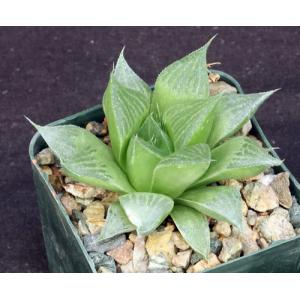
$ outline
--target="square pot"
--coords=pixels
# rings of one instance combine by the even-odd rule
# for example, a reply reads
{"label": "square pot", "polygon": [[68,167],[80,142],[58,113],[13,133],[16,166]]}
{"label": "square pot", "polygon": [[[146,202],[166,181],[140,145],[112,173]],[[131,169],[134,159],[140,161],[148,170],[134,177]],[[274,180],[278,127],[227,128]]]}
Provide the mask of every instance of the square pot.
{"label": "square pot", "polygon": [[[48,180],[48,177],[41,170],[34,158],[37,153],[47,146],[40,135],[36,133],[30,142],[29,151],[33,173],[33,177],[36,189],[44,239],[50,272],[96,272],[93,262],[85,249],[76,229],[70,220],[59,198]],[[212,269],[207,270],[208,273],[215,272],[300,272],[300,235],[290,239],[273,243],[269,247],[259,251],[222,264]],[[96,121],[101,122],[104,117],[102,106],[99,105],[57,121],[50,124],[53,125],[60,125],[71,124],[83,126],[90,121]],[[284,164],[274,168],[276,173],[288,171],[290,175],[290,186],[292,194],[296,197],[298,202],[300,202],[300,185]],[[252,120],[253,127],[252,131],[264,144],[268,149],[272,147],[254,116]],[[225,73],[218,71],[214,71],[221,75],[221,79],[236,87],[239,93],[243,92],[238,82],[233,78]],[[271,150],[271,154],[278,158],[278,156],[274,150]]]}

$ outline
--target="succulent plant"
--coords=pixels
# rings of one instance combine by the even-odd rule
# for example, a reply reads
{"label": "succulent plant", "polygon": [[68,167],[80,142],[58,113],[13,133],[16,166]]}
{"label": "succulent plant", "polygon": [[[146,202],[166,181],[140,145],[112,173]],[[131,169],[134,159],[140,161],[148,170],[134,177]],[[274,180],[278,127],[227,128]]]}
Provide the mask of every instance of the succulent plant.
{"label": "succulent plant", "polygon": [[122,51],[115,66],[111,72],[109,82],[103,97],[103,106],[108,125],[112,149],[105,145],[102,141],[86,130],[73,125],[51,126],[40,126],[32,123],[59,159],[64,173],[75,180],[93,186],[100,187],[120,193],[119,200],[111,205],[108,211],[106,224],[100,234],[100,239],[107,239],[119,234],[136,230],[139,235],[146,235],[152,232],[170,215],[187,243],[198,253],[206,258],[210,248],[208,217],[228,222],[241,229],[242,219],[241,198],[239,190],[232,186],[221,186],[214,183],[227,179],[241,179],[251,176],[256,176],[270,166],[278,165],[282,162],[272,156],[254,140],[248,137],[235,135],[254,114],[258,108],[274,91],[244,95],[235,93],[210,96],[206,54],[211,40],[206,45],[166,67],[158,76],[153,90],[128,66]]}

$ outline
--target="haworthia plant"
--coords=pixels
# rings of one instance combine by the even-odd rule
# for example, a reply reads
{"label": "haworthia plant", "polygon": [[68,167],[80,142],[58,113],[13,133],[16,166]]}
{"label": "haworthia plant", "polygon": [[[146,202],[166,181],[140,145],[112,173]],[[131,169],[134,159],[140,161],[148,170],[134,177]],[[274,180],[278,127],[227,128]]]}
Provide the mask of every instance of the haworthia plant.
{"label": "haworthia plant", "polygon": [[122,51],[115,67],[111,73],[108,85],[103,97],[104,112],[107,119],[112,150],[89,132],[73,125],[55,126],[40,126],[32,123],[59,159],[65,174],[80,182],[118,192],[120,195],[119,200],[111,205],[108,212],[105,226],[100,234],[100,239],[107,239],[120,234],[136,230],[139,235],[147,235],[156,229],[167,217],[171,217],[186,241],[195,251],[205,258],[209,252],[209,228],[207,217],[228,222],[240,228],[242,223],[241,194],[236,188],[227,186],[217,186],[219,181],[227,179],[240,179],[257,175],[268,167],[281,164],[280,160],[272,156],[253,139],[235,135],[240,129],[254,114],[258,108],[274,91],[247,95],[233,94],[209,96],[209,86],[206,53],[211,41],[206,45],[166,67],[157,78],[153,93],[148,86],[128,65]]}

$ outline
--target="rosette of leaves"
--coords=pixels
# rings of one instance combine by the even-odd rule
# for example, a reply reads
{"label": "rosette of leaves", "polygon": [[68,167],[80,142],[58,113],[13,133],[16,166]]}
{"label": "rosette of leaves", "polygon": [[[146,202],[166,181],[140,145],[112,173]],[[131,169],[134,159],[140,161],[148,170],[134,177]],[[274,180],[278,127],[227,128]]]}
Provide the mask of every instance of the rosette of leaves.
{"label": "rosette of leaves", "polygon": [[92,186],[101,187],[120,194],[119,200],[111,205],[108,211],[105,226],[100,234],[100,239],[107,239],[119,234],[136,230],[138,235],[147,235],[156,229],[167,217],[171,217],[184,238],[194,251],[206,258],[210,248],[210,240],[208,218],[225,221],[240,228],[242,223],[241,195],[238,189],[232,186],[223,186],[212,184],[227,179],[241,179],[251,176],[255,176],[271,166],[278,165],[282,162],[272,156],[253,139],[248,137],[235,135],[254,114],[258,108],[274,91],[249,94],[220,94],[213,97],[209,95],[209,83],[206,56],[210,41],[206,45],[166,67],[158,76],[153,91],[149,87],[127,64],[122,51],[115,66],[110,75],[109,82],[103,97],[103,106],[108,125],[112,148],[108,147],[99,139],[84,129],[73,125],[51,126],[40,126],[33,124],[59,159],[64,173],[75,180]]}

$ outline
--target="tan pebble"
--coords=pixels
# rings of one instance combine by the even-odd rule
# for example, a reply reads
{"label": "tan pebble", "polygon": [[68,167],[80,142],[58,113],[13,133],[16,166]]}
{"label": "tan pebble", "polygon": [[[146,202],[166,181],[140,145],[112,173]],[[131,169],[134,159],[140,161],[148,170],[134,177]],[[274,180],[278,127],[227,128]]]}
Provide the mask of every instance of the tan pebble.
{"label": "tan pebble", "polygon": [[243,199],[242,201],[242,212],[243,216],[247,216],[248,211],[248,207],[245,201]]}
{"label": "tan pebble", "polygon": [[178,267],[186,268],[188,265],[189,264],[192,252],[192,250],[188,250],[184,251],[181,251],[176,254],[172,259],[172,262],[173,266]]}
{"label": "tan pebble", "polygon": [[129,239],[131,242],[135,243],[137,236],[135,233],[130,233],[128,239],[129,237]]}
{"label": "tan pebble", "polygon": [[173,232],[172,238],[175,245],[178,249],[182,250],[186,250],[190,248],[188,244],[185,241],[180,233],[181,232],[175,231],[177,232]]}
{"label": "tan pebble", "polygon": [[191,266],[187,269],[187,273],[195,273],[202,272],[207,269],[215,267],[220,264],[220,262],[218,258],[214,253],[209,253],[207,260],[203,259],[196,263],[195,265]]}
{"label": "tan pebble", "polygon": [[45,165],[46,166],[41,166],[42,172],[48,175],[48,176],[53,175],[52,169],[50,167]]}
{"label": "tan pebble", "polygon": [[222,221],[218,221],[216,225],[213,228],[214,231],[218,234],[224,237],[229,237],[231,234],[231,228],[229,224],[229,223]]}
{"label": "tan pebble", "polygon": [[80,210],[81,208],[79,204],[75,201],[74,197],[66,193],[61,197],[61,201],[68,215],[71,216],[72,214],[73,209]]}
{"label": "tan pebble", "polygon": [[219,260],[223,262],[226,262],[240,256],[243,246],[241,241],[238,239],[234,237],[230,237],[228,238],[224,238],[222,241],[223,246],[219,256]]}
{"label": "tan pebble", "polygon": [[126,241],[126,242],[120,246],[114,249],[107,252],[107,254],[115,259],[115,261],[122,265],[124,265],[128,263],[132,260],[133,254],[133,244],[131,241],[127,240]]}
{"label": "tan pebble", "polygon": [[161,253],[166,256],[169,260],[170,262],[175,253],[175,247],[174,243],[172,239],[172,231],[170,230],[165,230],[161,231],[156,231],[150,234],[147,239],[146,245],[146,249],[150,257],[155,256],[156,256],[160,254]]}
{"label": "tan pebble", "polygon": [[261,249],[267,248],[269,245],[267,241],[263,238],[260,238],[260,240],[259,238],[257,242],[259,246]]}

